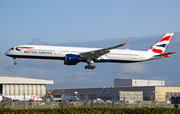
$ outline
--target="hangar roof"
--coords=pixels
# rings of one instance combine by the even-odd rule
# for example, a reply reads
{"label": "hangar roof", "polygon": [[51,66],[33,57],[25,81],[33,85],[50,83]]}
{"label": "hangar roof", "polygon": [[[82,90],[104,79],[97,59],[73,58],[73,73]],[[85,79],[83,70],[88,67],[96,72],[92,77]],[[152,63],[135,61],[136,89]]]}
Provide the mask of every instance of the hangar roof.
{"label": "hangar roof", "polygon": [[54,84],[54,81],[52,80],[38,79],[33,78],[29,78],[14,76],[10,75],[0,74],[0,84]]}

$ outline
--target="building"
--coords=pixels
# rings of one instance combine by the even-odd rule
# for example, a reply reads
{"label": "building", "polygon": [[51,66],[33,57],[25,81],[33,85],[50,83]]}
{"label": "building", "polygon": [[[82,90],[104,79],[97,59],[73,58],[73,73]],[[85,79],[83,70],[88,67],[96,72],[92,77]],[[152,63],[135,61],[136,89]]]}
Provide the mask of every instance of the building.
{"label": "building", "polygon": [[[85,97],[89,99],[95,99],[100,98],[104,100],[123,101],[121,100],[125,98],[126,100],[128,99],[132,101],[142,101],[142,99],[145,101],[169,101],[171,97],[171,96],[178,95],[180,96],[180,87],[177,87],[165,86],[165,81],[163,80],[151,80],[133,79],[114,79],[114,87],[92,88],[71,89],[64,89],[64,92],[68,95],[73,95],[71,94],[75,92],[73,91],[78,91],[79,94],[83,97]],[[51,92],[56,97],[60,97],[61,95],[61,90],[48,90],[48,92]]]}
{"label": "building", "polygon": [[122,101],[143,101],[143,92],[141,91],[119,91],[119,100]]}
{"label": "building", "polygon": [[[180,87],[178,86],[133,86],[129,87],[113,87],[93,88],[89,88],[71,89],[63,89],[65,94],[68,95],[73,95],[75,91],[77,91],[81,97],[92,99],[102,98],[104,100],[115,100],[113,101],[121,100],[120,92],[122,91],[126,91],[126,92],[130,91],[133,92],[142,91],[143,93],[143,101],[170,101],[171,96],[180,96]],[[61,96],[62,92],[61,93],[61,89],[58,89],[54,90],[47,90],[47,92],[51,92],[54,96],[54,97]],[[135,98],[133,95],[131,98]]]}
{"label": "building", "polygon": [[114,79],[114,87],[126,87],[130,86],[128,87],[135,86],[164,86],[165,85],[165,81],[163,80],[150,80],[136,79]]}
{"label": "building", "polygon": [[35,95],[41,97],[43,97],[46,93],[46,84],[54,84],[54,81],[52,80],[37,79],[33,78],[27,78],[15,76],[0,74],[0,94],[2,94],[4,96],[14,96],[19,95],[17,96],[30,95]]}

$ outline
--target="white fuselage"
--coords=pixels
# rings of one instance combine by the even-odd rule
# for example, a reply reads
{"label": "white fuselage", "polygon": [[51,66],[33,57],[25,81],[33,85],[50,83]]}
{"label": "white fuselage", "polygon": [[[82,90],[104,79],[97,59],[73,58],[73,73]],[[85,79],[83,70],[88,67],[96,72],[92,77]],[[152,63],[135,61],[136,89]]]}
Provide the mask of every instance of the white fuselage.
{"label": "white fuselage", "polygon": [[[56,46],[49,46],[31,45],[20,45],[12,48],[7,52],[6,51],[6,55],[15,58],[25,58],[42,59],[46,59],[61,60],[65,60],[66,53],[67,54],[71,54],[80,55],[81,53],[88,52],[101,49],[102,48],[93,48],[75,47]],[[110,50],[110,52],[106,54],[99,57],[98,58],[95,62],[111,62],[126,63],[137,62],[146,61],[153,57],[154,55],[153,53],[146,51],[140,51],[125,49],[126,50],[118,49],[112,49],[114,50]],[[81,62],[85,62],[87,61],[81,60]]]}
{"label": "white fuselage", "polygon": [[64,101],[69,100],[70,101],[74,101],[81,100],[76,96],[68,96],[62,95],[62,97],[60,98],[54,98],[52,95],[53,99],[52,97],[51,101],[59,101],[63,100]]}
{"label": "white fuselage", "polygon": [[38,101],[42,101],[42,100],[39,96],[31,95],[25,95],[27,96],[21,95],[7,95],[3,96],[6,97],[12,99],[12,101],[34,101],[34,100]]}

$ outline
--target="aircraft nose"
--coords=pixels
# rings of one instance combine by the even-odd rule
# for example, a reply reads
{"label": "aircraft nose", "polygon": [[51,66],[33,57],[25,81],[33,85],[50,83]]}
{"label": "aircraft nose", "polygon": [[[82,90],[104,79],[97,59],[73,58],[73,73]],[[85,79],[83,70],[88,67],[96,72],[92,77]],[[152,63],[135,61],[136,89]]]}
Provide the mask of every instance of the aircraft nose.
{"label": "aircraft nose", "polygon": [[4,54],[7,56],[8,55],[8,51]]}
{"label": "aircraft nose", "polygon": [[4,54],[7,56],[9,56],[9,51],[8,51]]}

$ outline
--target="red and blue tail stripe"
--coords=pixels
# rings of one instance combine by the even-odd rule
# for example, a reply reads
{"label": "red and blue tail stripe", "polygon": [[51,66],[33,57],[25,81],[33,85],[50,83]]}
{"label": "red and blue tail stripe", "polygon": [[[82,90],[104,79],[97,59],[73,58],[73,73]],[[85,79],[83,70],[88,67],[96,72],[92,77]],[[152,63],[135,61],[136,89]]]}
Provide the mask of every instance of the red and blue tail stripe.
{"label": "red and blue tail stripe", "polygon": [[149,50],[150,51],[154,53],[161,54],[163,54],[172,37],[174,33],[166,33],[156,44],[152,46]]}

